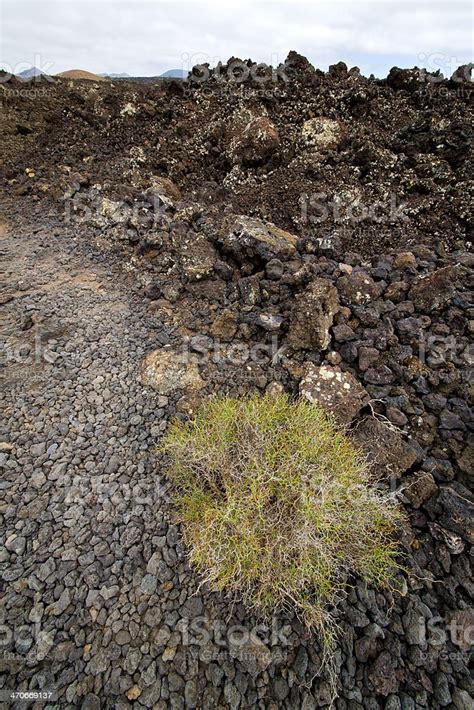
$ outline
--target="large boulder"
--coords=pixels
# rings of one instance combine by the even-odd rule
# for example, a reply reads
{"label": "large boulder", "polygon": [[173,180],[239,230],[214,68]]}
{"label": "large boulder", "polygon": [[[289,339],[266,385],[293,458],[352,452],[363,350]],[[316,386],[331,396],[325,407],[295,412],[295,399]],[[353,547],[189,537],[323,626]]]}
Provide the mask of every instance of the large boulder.
{"label": "large boulder", "polygon": [[259,164],[267,160],[278,150],[280,143],[278,130],[269,117],[265,109],[261,106],[246,105],[237,109],[229,120],[216,125],[217,137],[221,134],[223,141],[223,150],[229,161],[235,165],[254,165]]}
{"label": "large boulder", "polygon": [[231,159],[234,164],[245,164],[249,165],[259,163],[269,158],[278,148],[280,144],[280,139],[278,131],[276,127],[267,116],[258,116],[251,119],[247,124],[236,131],[230,142],[228,153]]}
{"label": "large boulder", "polygon": [[259,219],[245,216],[234,216],[225,221],[219,240],[224,250],[232,255],[235,259],[241,263],[252,259],[259,258],[267,262],[275,258],[288,258],[296,253],[297,237],[277,227],[273,224]]}
{"label": "large boulder", "polygon": [[457,265],[453,266],[448,266],[437,270],[425,277],[418,280],[412,287],[409,293],[410,300],[414,303],[416,310],[424,312],[433,312],[447,305],[454,295],[460,283],[461,278],[467,271],[464,267]]}
{"label": "large boulder", "polygon": [[299,387],[300,395],[305,399],[322,407],[334,415],[341,424],[349,425],[369,399],[369,395],[359,382],[348,372],[343,372],[337,367],[332,367],[327,365],[317,366],[312,363],[306,363],[304,376],[301,381]]}
{"label": "large boulder", "polygon": [[324,279],[315,279],[300,293],[295,297],[290,319],[290,325],[286,343],[295,349],[308,349],[320,351],[326,349],[330,341],[330,335],[329,330],[333,323],[333,318],[339,307],[337,291],[329,281]]}

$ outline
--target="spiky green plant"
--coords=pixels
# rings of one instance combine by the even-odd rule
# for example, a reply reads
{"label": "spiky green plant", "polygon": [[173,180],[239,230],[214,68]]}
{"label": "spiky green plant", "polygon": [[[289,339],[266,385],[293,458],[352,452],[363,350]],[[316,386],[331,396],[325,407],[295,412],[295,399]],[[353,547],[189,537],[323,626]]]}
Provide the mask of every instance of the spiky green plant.
{"label": "spiky green plant", "polygon": [[308,626],[317,626],[326,645],[333,639],[335,626],[331,609],[343,597],[348,575],[353,572],[369,583],[379,585],[390,579],[391,572],[396,566],[397,546],[393,537],[394,529],[403,517],[390,495],[383,495],[373,487],[365,458],[330,416],[318,407],[301,400],[294,402],[286,395],[270,396],[251,395],[241,399],[217,398],[204,403],[192,422],[173,421],[164,441],[164,449],[169,455],[168,477],[176,485],[177,503],[185,544],[189,547],[191,560],[213,590],[226,590],[239,596],[249,605],[265,613],[272,613],[291,605]]}

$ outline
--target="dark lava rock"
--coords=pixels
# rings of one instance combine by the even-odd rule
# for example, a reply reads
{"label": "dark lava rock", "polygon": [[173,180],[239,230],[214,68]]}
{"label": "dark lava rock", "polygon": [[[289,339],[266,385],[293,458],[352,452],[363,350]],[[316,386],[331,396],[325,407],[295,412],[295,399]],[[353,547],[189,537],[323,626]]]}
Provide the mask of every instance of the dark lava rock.
{"label": "dark lava rock", "polygon": [[404,490],[404,495],[407,497],[414,508],[418,508],[421,506],[436,493],[438,489],[435,480],[431,474],[424,472],[414,474],[405,478],[403,482]]}
{"label": "dark lava rock", "polygon": [[370,347],[360,347],[358,351],[359,362],[359,366],[360,370],[365,371],[375,363],[380,358],[380,354],[378,350],[374,348]]}
{"label": "dark lava rock", "polygon": [[407,441],[393,429],[382,423],[377,418],[366,418],[354,429],[354,436],[356,440],[363,448],[369,452],[369,457],[376,473],[388,477],[394,476],[398,478],[404,472],[411,468],[418,458],[418,452],[412,441]]}
{"label": "dark lava rock", "polygon": [[439,424],[441,429],[446,429],[453,430],[455,429],[464,430],[466,427],[464,423],[460,417],[454,413],[448,410],[445,410],[441,412],[439,419]]}
{"label": "dark lava rock", "polygon": [[296,295],[290,318],[290,326],[287,338],[288,345],[296,349],[305,349],[324,350],[328,345],[330,341],[329,329],[332,325],[334,316],[339,306],[337,291],[327,279],[314,279],[305,290]]}
{"label": "dark lava rock", "polygon": [[377,695],[386,696],[397,691],[399,685],[393,657],[388,651],[382,651],[368,669],[367,674],[368,679],[374,688]]}
{"label": "dark lava rock", "polygon": [[356,337],[354,331],[346,324],[340,324],[333,327],[333,337],[336,342],[344,342],[352,340]]}
{"label": "dark lava rock", "polygon": [[474,542],[474,505],[471,499],[467,497],[469,491],[465,491],[466,495],[462,495],[456,491],[451,487],[441,487],[439,493],[437,501],[442,508],[443,512],[438,521],[442,526],[459,534],[467,541],[471,544]]}
{"label": "dark lava rock", "polygon": [[394,375],[388,366],[383,365],[377,368],[370,368],[365,371],[364,375],[364,379],[367,383],[377,385],[381,385],[390,384],[394,379]]}
{"label": "dark lava rock", "polygon": [[362,271],[355,271],[350,275],[346,275],[339,278],[337,282],[337,287],[341,301],[344,305],[359,304],[366,304],[378,297],[380,292],[379,288],[370,275]]}
{"label": "dark lava rock", "polygon": [[268,261],[265,267],[266,274],[268,279],[273,280],[278,280],[282,277],[284,270],[284,264],[280,260],[275,258]]}

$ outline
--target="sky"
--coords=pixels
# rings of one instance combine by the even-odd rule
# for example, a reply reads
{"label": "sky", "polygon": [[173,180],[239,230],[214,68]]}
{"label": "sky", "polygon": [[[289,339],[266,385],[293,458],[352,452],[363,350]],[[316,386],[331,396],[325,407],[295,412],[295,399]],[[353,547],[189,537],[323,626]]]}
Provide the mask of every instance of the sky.
{"label": "sky", "polygon": [[83,69],[98,73],[126,73],[136,76],[156,76],[169,69],[189,69],[196,64],[208,62],[212,66],[233,56],[274,65],[284,61],[290,50],[295,50],[307,57],[316,67],[327,71],[329,65],[341,60],[352,66],[358,66],[365,75],[386,76],[392,66],[409,67],[418,66],[450,75],[458,65],[473,61],[472,5],[469,1],[433,0],[287,0],[280,2],[269,0],[245,0],[226,3],[221,0],[93,0],[0,0],[0,67],[14,74],[35,65],[50,75],[69,69]]}

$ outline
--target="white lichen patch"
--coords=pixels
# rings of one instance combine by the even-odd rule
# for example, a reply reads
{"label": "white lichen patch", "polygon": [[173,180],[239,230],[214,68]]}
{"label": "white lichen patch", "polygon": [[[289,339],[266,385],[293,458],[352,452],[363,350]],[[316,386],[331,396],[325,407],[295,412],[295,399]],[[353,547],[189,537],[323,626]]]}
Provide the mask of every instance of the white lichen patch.
{"label": "white lichen patch", "polygon": [[337,148],[342,141],[344,134],[343,128],[340,122],[336,120],[323,117],[315,117],[308,120],[303,124],[301,136],[305,145],[322,150],[333,150]]}
{"label": "white lichen patch", "polygon": [[121,116],[132,116],[136,114],[138,110],[136,106],[130,102],[127,102],[121,110],[120,113]]}

